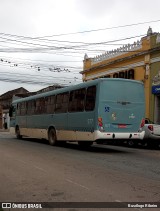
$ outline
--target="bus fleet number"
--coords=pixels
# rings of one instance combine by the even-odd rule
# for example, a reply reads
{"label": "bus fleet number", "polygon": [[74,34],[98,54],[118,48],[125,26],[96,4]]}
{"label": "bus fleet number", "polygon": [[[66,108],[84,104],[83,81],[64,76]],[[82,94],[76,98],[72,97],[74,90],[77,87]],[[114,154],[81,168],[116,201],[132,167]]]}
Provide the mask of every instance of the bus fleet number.
{"label": "bus fleet number", "polygon": [[93,124],[93,119],[88,119],[88,124]]}

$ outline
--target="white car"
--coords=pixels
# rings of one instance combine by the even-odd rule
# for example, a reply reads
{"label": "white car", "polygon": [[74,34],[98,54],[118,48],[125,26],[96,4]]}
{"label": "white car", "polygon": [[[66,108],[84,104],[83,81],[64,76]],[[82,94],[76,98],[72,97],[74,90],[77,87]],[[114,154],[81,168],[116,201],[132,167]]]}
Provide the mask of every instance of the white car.
{"label": "white car", "polygon": [[148,119],[145,119],[145,124],[143,128],[141,129],[146,132],[145,133],[144,139],[160,139],[160,125],[158,124],[153,123],[153,122]]}
{"label": "white car", "polygon": [[143,144],[143,145],[150,146],[159,146],[160,144],[160,125],[158,124],[153,123],[153,122],[146,118],[145,120],[145,124],[142,129],[144,132],[145,130],[145,135],[143,141],[142,140]]}
{"label": "white car", "polygon": [[141,129],[140,127],[140,131],[145,131],[145,135],[143,140],[137,140],[137,142],[133,142],[132,140],[128,140],[127,143],[128,146],[131,147],[141,144],[140,145],[151,147],[154,146],[160,146],[160,125],[158,124],[153,123],[153,122],[146,118],[144,124],[144,125]]}

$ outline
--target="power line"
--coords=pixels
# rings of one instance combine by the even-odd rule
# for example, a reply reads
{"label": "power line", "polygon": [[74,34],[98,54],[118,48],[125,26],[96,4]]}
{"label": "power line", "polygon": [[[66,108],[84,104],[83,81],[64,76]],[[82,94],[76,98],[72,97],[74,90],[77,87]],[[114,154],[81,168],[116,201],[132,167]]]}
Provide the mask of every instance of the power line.
{"label": "power line", "polygon": [[0,72],[4,74],[0,77],[0,81],[10,82],[23,83],[38,84],[47,85],[60,84],[64,84],[79,83],[83,81],[81,79],[80,81],[77,77],[71,78],[66,77],[60,78],[62,77],[57,77],[51,76],[47,78],[46,76],[39,76],[28,74],[19,74],[17,73],[15,74],[7,72]]}
{"label": "power line", "polygon": [[[52,72],[63,72],[75,74],[79,74],[78,73],[76,70],[80,71],[81,67],[67,66],[66,64],[65,66],[59,65],[48,65],[40,63],[34,64],[36,63],[30,63],[13,61],[9,59],[9,61],[7,58],[7,60],[2,57],[1,59],[0,57],[0,65],[2,65],[6,66],[23,68],[35,70],[42,71],[42,70]],[[72,71],[68,69],[73,69]]]}
{"label": "power line", "polygon": [[[32,41],[32,42],[25,42],[20,40],[14,39],[10,39],[2,37],[0,37],[2,39],[7,41],[16,42],[16,44],[21,45],[36,45],[35,49],[28,46],[28,48],[6,48],[0,49],[1,52],[14,53],[20,52],[24,53],[28,52],[33,53],[51,53],[55,55],[71,56],[75,57],[75,53],[79,53],[80,54],[84,51],[92,51],[92,53],[95,52],[100,52],[100,50],[89,49],[86,47],[94,47],[98,45],[106,45],[115,44],[115,42],[118,42],[126,40],[144,36],[145,35],[137,35],[139,36],[135,36],[113,40],[93,43],[73,42],[68,42],[71,43],[77,44],[79,45],[74,45],[60,46],[46,45],[38,43],[33,43],[33,40]],[[18,64],[16,61],[17,65],[21,65],[26,68],[29,68],[29,66],[33,68],[33,66],[39,70],[45,70],[49,69],[49,71],[57,72],[62,71],[63,68],[57,67],[53,68],[53,64],[52,67],[44,65],[45,64],[29,64],[18,62]],[[153,21],[140,23],[127,25],[114,27],[108,28],[104,28],[107,29],[116,28],[142,24],[147,23],[160,21],[160,20],[156,20],[158,21]],[[21,38],[26,38],[28,39],[30,37],[18,36],[16,37]],[[17,35],[13,35],[7,34],[7,36],[11,36],[9,37],[16,36]],[[42,42],[42,38],[31,38],[31,39],[41,39]],[[74,55],[69,55],[69,53],[74,53]],[[10,63],[12,62],[8,61],[8,65],[10,65]],[[135,52],[140,52],[139,50],[137,51],[132,51]],[[101,30],[103,29],[98,29],[95,31]],[[2,33],[0,33],[1,34],[5,35],[6,36],[6,34]],[[74,67],[68,66],[71,68],[76,68]],[[105,50],[102,51],[105,52]],[[80,52],[75,52],[78,51]],[[129,51],[124,51],[127,52]],[[41,65],[42,67],[39,66]],[[83,46],[83,50],[82,48]]]}
{"label": "power line", "polygon": [[6,38],[3,37],[0,37],[2,39],[4,39],[8,41],[12,41],[17,43],[18,44],[22,44],[20,43],[24,44],[24,43],[28,45],[32,45],[40,47],[44,47],[42,48],[11,48],[14,50],[18,50],[27,51],[27,50],[31,51],[35,51],[40,50],[38,51],[45,50],[62,50],[60,49],[64,50],[73,49],[77,47],[77,48],[87,46],[95,45],[110,44],[112,43],[126,40],[136,38],[145,36],[144,34],[142,35],[138,35],[124,38],[113,40],[100,42],[84,43],[80,45],[72,45],[65,47],[67,46],[62,46],[60,47],[51,45],[47,45],[39,44],[31,42],[26,42],[14,39],[15,40]]}
{"label": "power line", "polygon": [[[25,78],[25,79],[10,78],[6,77],[5,79],[5,77],[1,78],[0,76],[0,81],[5,82],[10,82],[19,84],[24,83],[22,84],[26,83],[24,84],[40,85],[46,86],[51,85],[59,85],[68,86],[72,84],[79,84],[77,83],[75,82],[77,81],[68,81],[68,82],[64,80],[63,84],[62,82],[45,81],[41,80],[42,81],[38,80],[30,80]],[[79,82],[80,83],[83,81]]]}
{"label": "power line", "polygon": [[76,77],[71,77],[73,78],[69,77],[65,77],[63,74],[63,78],[60,76],[57,77],[52,75],[53,76],[49,75],[43,75],[45,74],[41,75],[26,74],[18,73],[7,72],[5,71],[6,72],[1,71],[3,72],[0,71],[1,74],[9,76],[22,77],[26,77],[24,78],[30,77],[28,78],[32,77],[33,78],[34,76],[34,79],[39,79],[37,80],[44,78],[42,79],[46,79],[49,80],[47,79],[55,80],[53,79],[58,80],[56,79],[61,80],[73,80],[77,79],[75,80],[81,80]]}

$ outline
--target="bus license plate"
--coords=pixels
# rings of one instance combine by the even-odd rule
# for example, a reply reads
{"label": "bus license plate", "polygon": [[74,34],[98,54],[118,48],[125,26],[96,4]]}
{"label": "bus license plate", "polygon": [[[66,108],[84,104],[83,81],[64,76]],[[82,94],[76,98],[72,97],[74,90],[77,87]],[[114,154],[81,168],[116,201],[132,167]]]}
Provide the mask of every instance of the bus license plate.
{"label": "bus license plate", "polygon": [[118,128],[126,128],[126,124],[120,124],[119,123]]}

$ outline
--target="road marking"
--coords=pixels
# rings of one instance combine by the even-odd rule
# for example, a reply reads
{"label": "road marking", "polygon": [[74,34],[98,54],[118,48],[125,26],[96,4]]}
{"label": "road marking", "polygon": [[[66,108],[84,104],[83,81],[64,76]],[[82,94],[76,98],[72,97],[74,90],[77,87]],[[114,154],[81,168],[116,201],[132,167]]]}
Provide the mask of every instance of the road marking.
{"label": "road marking", "polygon": [[[26,164],[28,163],[22,160],[16,159],[14,160],[24,164]],[[12,158],[11,156],[10,158]]]}
{"label": "road marking", "polygon": [[78,183],[72,181],[68,179],[66,179],[66,181],[78,186],[79,186],[88,190],[89,190],[89,188]]}
{"label": "road marking", "polygon": [[46,173],[48,172],[43,169],[37,166],[33,166],[33,167]]}
{"label": "road marking", "polygon": [[[46,173],[48,172],[43,169],[37,166],[33,165],[30,165],[33,167]],[[28,165],[28,162],[22,161],[24,160],[14,159],[17,161],[26,165]]]}

